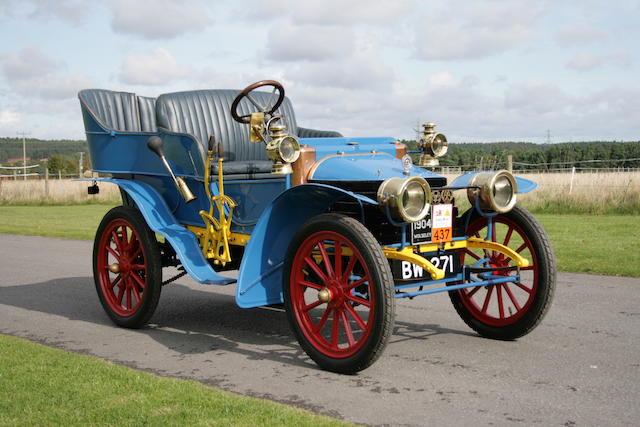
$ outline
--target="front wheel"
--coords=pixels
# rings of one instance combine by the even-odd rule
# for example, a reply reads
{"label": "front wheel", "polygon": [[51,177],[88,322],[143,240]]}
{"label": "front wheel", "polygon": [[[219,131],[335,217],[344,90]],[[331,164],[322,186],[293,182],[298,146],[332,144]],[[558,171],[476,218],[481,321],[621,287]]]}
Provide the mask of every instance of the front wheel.
{"label": "front wheel", "polygon": [[[518,281],[466,288],[449,292],[450,298],[456,310],[465,323],[481,335],[492,339],[511,340],[527,334],[538,325],[547,312],[553,297],[556,281],[556,269],[555,256],[548,237],[541,224],[526,210],[517,206],[509,212],[495,216],[489,240],[500,243],[511,248],[529,260],[530,266],[520,269]],[[497,252],[479,249],[465,249],[461,255],[463,264],[478,264],[482,267],[503,268],[484,278],[500,276],[514,276],[518,273],[512,260]],[[476,216],[470,223],[466,235],[487,238],[487,218]]]}
{"label": "front wheel", "polygon": [[362,224],[352,218],[335,214],[323,214],[313,218],[302,226],[290,244],[285,263],[283,283],[285,305],[290,325],[302,348],[321,368],[340,373],[352,374],[368,367],[380,356],[388,341],[393,329],[395,304],[393,280],[389,266],[376,240]]}
{"label": "front wheel", "polygon": [[144,325],[151,317],[158,303],[162,287],[161,256],[155,236],[138,210],[130,207],[118,206],[109,211],[102,220],[95,237],[93,255],[93,267],[96,290],[103,307],[113,322],[120,326],[131,328],[138,328]]}

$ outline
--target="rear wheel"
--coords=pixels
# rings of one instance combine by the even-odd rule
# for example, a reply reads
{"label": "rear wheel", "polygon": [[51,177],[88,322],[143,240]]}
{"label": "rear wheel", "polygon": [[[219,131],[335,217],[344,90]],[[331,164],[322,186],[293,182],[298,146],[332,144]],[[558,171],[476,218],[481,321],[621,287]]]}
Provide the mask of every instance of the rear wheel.
{"label": "rear wheel", "polygon": [[324,214],[313,218],[303,225],[290,244],[285,264],[283,284],[285,305],[291,327],[302,348],[321,368],[340,373],[355,373],[369,366],[379,357],[387,343],[393,328],[395,304],[391,271],[379,245],[369,231],[359,222],[349,217],[333,214]]}
{"label": "rear wheel", "polygon": [[93,258],[94,281],[99,298],[107,314],[117,325],[130,328],[142,327],[151,317],[157,306],[161,291],[161,260],[159,247],[154,235],[137,209],[120,206],[112,209],[104,217],[97,231],[94,243]]}
{"label": "rear wheel", "polygon": [[[511,340],[527,334],[537,326],[545,315],[551,303],[555,288],[556,276],[555,257],[548,237],[542,226],[528,211],[517,206],[509,212],[494,217],[494,226],[489,240],[508,246],[529,260],[530,266],[520,269],[520,279],[516,282],[510,282],[467,288],[449,292],[452,303],[460,316],[469,326],[483,336],[496,339]],[[501,267],[505,270],[495,272],[486,277],[505,276],[514,276],[518,273],[513,260],[498,252],[479,249],[465,249],[461,255],[463,264],[478,264],[482,267]],[[487,218],[477,217],[470,222],[467,235],[485,238],[487,233]]]}

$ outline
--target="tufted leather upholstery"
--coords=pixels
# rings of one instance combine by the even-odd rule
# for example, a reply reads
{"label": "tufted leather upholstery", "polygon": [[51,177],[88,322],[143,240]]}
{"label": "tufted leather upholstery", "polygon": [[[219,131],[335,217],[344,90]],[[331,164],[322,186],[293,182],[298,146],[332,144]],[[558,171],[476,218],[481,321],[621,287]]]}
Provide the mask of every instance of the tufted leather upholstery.
{"label": "tufted leather upholstery", "polygon": [[342,137],[343,135],[336,131],[330,131],[320,130],[298,127],[297,130],[297,136],[300,138],[321,138],[338,137]]}
{"label": "tufted leather upholstery", "polygon": [[138,100],[135,94],[126,92],[118,92],[100,89],[86,89],[79,92],[79,98],[98,121],[106,128],[112,130],[128,131],[137,132],[141,131]]}
{"label": "tufted leather upholstery", "polygon": [[156,99],[151,97],[138,96],[138,101],[140,124],[141,130],[144,132],[155,132],[157,131],[155,115],[155,109]]}
{"label": "tufted leather upholstery", "polygon": [[[231,105],[239,90],[199,90],[193,91],[164,94],[158,97],[156,105],[156,113],[157,125],[170,131],[190,134],[194,136],[206,151],[206,144],[210,135],[215,135],[217,141],[223,143],[224,151],[224,159],[233,161],[268,160],[263,144],[249,142],[248,125],[239,123],[232,119],[230,111]],[[293,109],[289,100],[286,98],[277,113],[284,115],[288,119],[287,128],[295,133],[297,126]],[[249,114],[256,109],[245,99],[240,104],[238,109],[240,115]],[[263,92],[253,92],[251,96],[264,106],[272,93]]]}
{"label": "tufted leather upholstery", "polygon": [[[225,174],[241,177],[250,177],[269,176],[272,162],[267,159],[263,144],[249,142],[248,125],[236,122],[231,118],[230,107],[239,90],[204,90],[172,93],[162,95],[157,98],[138,96],[133,93],[112,91],[101,89],[86,89],[79,92],[80,101],[105,129],[117,131],[156,133],[159,126],[173,132],[186,133],[194,136],[202,148],[201,153],[206,153],[206,143],[210,135],[216,135],[216,140],[223,143],[225,160],[231,161],[225,164]],[[323,131],[297,127],[294,111],[288,98],[286,98],[277,112],[285,116],[287,129],[295,135],[305,138],[340,137],[341,133],[330,131]],[[272,95],[267,92],[253,92],[251,97],[265,106]],[[256,109],[246,98],[239,106],[240,115],[248,114]],[[217,173],[215,164],[212,173]]]}

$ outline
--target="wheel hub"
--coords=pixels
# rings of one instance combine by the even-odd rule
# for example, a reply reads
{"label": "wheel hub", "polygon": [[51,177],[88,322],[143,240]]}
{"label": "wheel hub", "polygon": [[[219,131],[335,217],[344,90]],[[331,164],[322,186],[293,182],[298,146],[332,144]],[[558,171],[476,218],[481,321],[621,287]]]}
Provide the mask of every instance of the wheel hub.
{"label": "wheel hub", "polygon": [[326,287],[325,287],[318,292],[318,300],[322,302],[323,303],[328,303],[330,302],[332,298],[332,294],[330,290]]}

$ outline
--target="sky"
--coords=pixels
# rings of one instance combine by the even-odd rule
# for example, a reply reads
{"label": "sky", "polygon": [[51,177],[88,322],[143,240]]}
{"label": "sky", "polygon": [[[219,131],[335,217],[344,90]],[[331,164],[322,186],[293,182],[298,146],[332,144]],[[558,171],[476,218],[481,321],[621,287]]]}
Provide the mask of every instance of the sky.
{"label": "sky", "polygon": [[147,96],[184,90],[224,88],[241,89],[260,79],[280,80],[293,104],[300,127],[339,131],[346,136],[390,136],[412,140],[418,123],[430,121],[453,142],[510,141],[555,142],[593,140],[640,140],[640,0],[382,0],[265,1],[165,0],[0,0],[0,136],[15,136],[19,131],[41,139],[81,139],[85,136],[76,92],[83,88],[100,88],[128,91]]}

